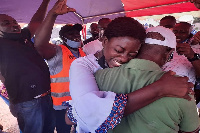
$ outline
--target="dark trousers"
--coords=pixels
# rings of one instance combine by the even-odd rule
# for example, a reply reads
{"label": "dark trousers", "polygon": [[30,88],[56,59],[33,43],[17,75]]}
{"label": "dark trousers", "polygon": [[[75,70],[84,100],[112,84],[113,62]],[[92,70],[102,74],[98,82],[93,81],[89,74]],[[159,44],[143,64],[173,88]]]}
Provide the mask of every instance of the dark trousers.
{"label": "dark trousers", "polygon": [[13,115],[14,116],[16,117],[19,125],[20,130],[24,133],[54,133],[55,118],[53,113],[53,109],[52,100],[50,95],[46,95],[46,96],[29,101],[16,104],[14,104],[10,103],[10,110]]}
{"label": "dark trousers", "polygon": [[72,125],[67,125],[65,121],[65,117],[66,109],[62,109],[64,110],[54,110],[54,112],[56,119],[56,129],[57,133],[70,133],[70,132]]}

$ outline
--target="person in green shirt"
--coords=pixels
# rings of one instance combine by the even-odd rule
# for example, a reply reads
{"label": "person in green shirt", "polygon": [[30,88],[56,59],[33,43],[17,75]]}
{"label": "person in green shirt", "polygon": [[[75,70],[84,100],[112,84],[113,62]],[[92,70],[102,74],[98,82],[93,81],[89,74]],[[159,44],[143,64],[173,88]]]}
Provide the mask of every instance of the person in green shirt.
{"label": "person in green shirt", "polygon": [[[158,26],[147,29],[147,37],[144,44],[141,46],[137,59],[133,59],[129,62],[118,67],[102,69],[97,71],[95,75],[96,80],[98,84],[99,89],[103,91],[112,91],[116,93],[122,93],[124,94],[132,92],[150,84],[156,81],[162,77],[165,72],[160,69],[166,62],[170,60],[176,47],[176,38],[173,32],[170,30],[161,26]],[[122,133],[165,133],[188,132],[199,132],[199,119],[195,103],[194,98],[190,101],[180,98],[175,98],[165,97],[154,102],[127,116],[123,117],[121,123],[114,128],[113,130],[109,130],[109,132]]]}

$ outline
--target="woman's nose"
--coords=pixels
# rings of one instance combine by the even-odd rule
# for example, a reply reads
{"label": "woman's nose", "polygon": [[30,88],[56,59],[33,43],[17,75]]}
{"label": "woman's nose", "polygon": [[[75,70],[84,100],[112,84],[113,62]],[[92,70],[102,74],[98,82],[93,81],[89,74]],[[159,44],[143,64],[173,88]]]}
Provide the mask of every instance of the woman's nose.
{"label": "woman's nose", "polygon": [[126,63],[130,60],[127,55],[122,55],[121,58],[121,64]]}

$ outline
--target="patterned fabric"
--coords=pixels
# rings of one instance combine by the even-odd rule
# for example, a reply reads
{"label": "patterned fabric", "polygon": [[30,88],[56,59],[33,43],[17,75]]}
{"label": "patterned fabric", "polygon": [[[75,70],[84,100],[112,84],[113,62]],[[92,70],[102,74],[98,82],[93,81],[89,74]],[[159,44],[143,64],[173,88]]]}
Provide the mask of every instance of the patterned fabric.
{"label": "patterned fabric", "polygon": [[9,99],[8,96],[6,89],[4,85],[0,85],[0,95],[1,95],[7,99]]}
{"label": "patterned fabric", "polygon": [[[199,126],[199,119],[194,99],[194,97],[190,97],[193,99],[190,101],[180,98],[171,98],[165,97],[167,98],[162,98],[132,113],[127,116],[122,118],[120,123],[112,130],[110,130],[107,132],[128,133],[177,133],[179,129],[183,131],[191,131],[196,130]],[[115,67],[111,69],[106,69],[98,70],[95,74],[95,78],[100,90],[108,91],[112,91],[118,94],[129,93],[139,89],[158,80],[165,72],[162,71],[156,63],[151,61],[139,59],[132,59],[126,64],[122,65],[119,67]]]}
{"label": "patterned fabric", "polygon": [[115,98],[115,100],[113,106],[113,107],[110,114],[106,120],[102,124],[95,132],[100,133],[104,133],[108,132],[109,129],[113,129],[115,126],[119,124],[123,116],[125,108],[127,101],[127,94],[117,94]]}
{"label": "patterned fabric", "polygon": [[70,104],[67,112],[68,116],[68,117],[70,120],[72,122],[76,124],[77,124],[77,120],[73,117],[72,110],[72,106]]}
{"label": "patterned fabric", "polygon": [[62,101],[62,106],[67,106],[68,108],[67,113],[68,117],[70,120],[72,122],[76,124],[77,124],[77,120],[73,117],[72,108],[72,107],[69,103],[69,101],[64,101],[63,103]]}
{"label": "patterned fabric", "polygon": [[62,101],[62,106],[68,106],[66,107],[70,106],[69,103],[69,101],[64,101],[63,103]]}

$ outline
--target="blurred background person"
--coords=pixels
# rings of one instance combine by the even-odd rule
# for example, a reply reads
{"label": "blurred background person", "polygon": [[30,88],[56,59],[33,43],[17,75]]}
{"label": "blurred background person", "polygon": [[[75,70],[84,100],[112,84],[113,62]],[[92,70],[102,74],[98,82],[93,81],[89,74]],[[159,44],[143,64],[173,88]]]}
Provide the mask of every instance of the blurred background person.
{"label": "blurred background person", "polygon": [[98,51],[101,51],[103,48],[102,44],[103,36],[104,32],[107,27],[107,26],[112,20],[108,18],[103,18],[99,20],[98,23],[98,33],[99,31],[98,37],[97,39],[88,43],[82,47],[83,51],[87,54],[85,55],[94,54]]}
{"label": "blurred background person", "polygon": [[170,29],[173,30],[174,25],[175,27],[176,22],[176,18],[173,16],[169,15],[164,17],[160,20],[160,26],[162,26]]}
{"label": "blurred background person", "polygon": [[97,25],[97,23],[93,23],[90,25],[89,32],[91,33],[92,37],[89,38],[84,41],[83,42],[84,45],[88,43],[97,39],[98,39],[99,35],[98,23]]}

